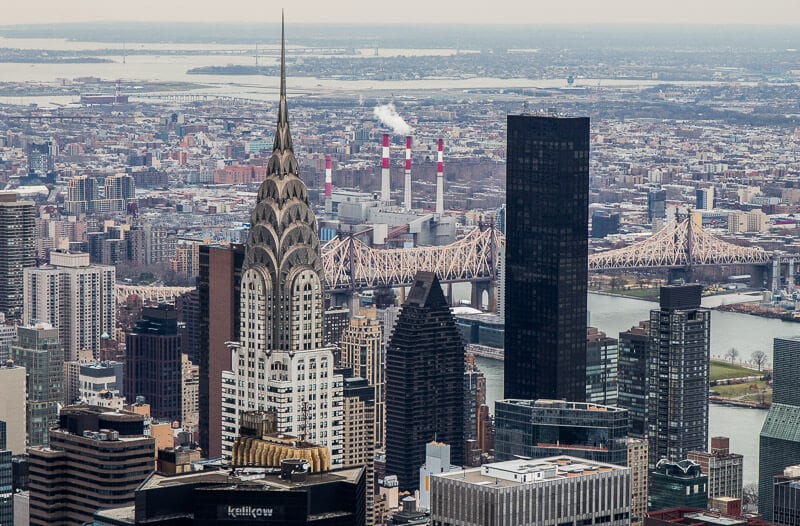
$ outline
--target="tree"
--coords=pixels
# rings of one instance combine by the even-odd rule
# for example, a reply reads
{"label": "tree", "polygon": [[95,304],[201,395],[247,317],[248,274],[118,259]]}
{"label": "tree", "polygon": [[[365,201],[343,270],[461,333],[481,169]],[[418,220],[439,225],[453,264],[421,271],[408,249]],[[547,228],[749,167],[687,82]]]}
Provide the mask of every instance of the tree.
{"label": "tree", "polygon": [[761,371],[763,366],[767,363],[767,356],[765,352],[761,350],[755,350],[751,355],[751,362],[757,366],[759,372]]}
{"label": "tree", "polygon": [[750,510],[756,509],[758,505],[758,485],[754,483],[747,483],[743,488],[742,502],[743,508]]}
{"label": "tree", "polygon": [[739,355],[739,353],[737,349],[733,347],[732,347],[726,352],[725,357],[729,359],[731,363],[733,363]]}

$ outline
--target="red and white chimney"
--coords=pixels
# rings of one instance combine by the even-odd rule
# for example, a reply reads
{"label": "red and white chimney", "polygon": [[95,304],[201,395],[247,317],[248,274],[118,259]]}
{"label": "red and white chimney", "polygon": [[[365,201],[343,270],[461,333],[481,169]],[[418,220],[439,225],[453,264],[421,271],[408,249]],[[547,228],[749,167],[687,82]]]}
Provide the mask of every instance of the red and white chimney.
{"label": "red and white chimney", "polygon": [[436,189],[436,205],[435,212],[438,214],[443,215],[444,211],[443,192],[444,186],[443,163],[443,139],[439,138],[438,143],[437,166]]}
{"label": "red and white chimney", "polygon": [[381,197],[381,202],[388,203],[390,200],[390,153],[389,155],[390,138],[389,134],[383,134],[382,162]]}
{"label": "red and white chimney", "polygon": [[411,192],[411,147],[412,139],[411,135],[406,137],[405,165],[404,198],[404,207],[407,211],[412,209]]}
{"label": "red and white chimney", "polygon": [[332,163],[330,155],[325,155],[325,195],[326,199],[331,198],[332,196]]}

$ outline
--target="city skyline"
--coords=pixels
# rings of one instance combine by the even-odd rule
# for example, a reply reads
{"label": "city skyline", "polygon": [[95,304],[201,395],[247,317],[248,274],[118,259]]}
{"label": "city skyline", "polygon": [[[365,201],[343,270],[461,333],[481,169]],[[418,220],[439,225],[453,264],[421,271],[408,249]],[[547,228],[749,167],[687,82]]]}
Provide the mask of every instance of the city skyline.
{"label": "city skyline", "polygon": [[[800,25],[800,6],[791,0],[767,0],[756,5],[745,0],[708,0],[702,3],[680,0],[661,4],[643,3],[632,0],[611,0],[600,3],[589,0],[574,0],[564,3],[532,3],[527,5],[508,0],[484,4],[476,2],[469,10],[453,2],[433,4],[419,0],[408,0],[388,15],[384,4],[362,0],[335,4],[318,0],[303,0],[287,6],[289,15],[295,22],[325,24],[350,23],[375,23],[532,24],[697,24]],[[208,0],[163,3],[156,0],[140,0],[135,11],[97,0],[84,0],[74,3],[45,0],[35,3],[17,3],[4,10],[4,25],[73,22],[122,21],[236,22],[257,22],[276,23],[280,20],[276,9],[250,0],[234,0],[222,4]]]}

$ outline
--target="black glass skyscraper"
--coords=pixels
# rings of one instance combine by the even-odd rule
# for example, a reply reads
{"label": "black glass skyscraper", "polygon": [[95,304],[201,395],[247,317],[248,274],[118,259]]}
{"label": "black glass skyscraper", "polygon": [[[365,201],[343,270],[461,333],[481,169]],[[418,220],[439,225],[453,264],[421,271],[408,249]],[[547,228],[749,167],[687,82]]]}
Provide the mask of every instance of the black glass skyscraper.
{"label": "black glass skyscraper", "polygon": [[457,465],[463,463],[464,345],[437,277],[431,272],[419,272],[404,304],[386,351],[386,473],[397,475],[400,490],[416,490],[419,484],[419,469],[425,462],[425,445],[434,440],[450,445],[452,463]]}
{"label": "black glass skyscraper", "polygon": [[589,127],[589,118],[563,118],[521,115],[508,117],[507,160],[507,190],[505,308],[505,398],[526,399],[544,398],[583,402],[586,397],[586,337],[587,315]]}

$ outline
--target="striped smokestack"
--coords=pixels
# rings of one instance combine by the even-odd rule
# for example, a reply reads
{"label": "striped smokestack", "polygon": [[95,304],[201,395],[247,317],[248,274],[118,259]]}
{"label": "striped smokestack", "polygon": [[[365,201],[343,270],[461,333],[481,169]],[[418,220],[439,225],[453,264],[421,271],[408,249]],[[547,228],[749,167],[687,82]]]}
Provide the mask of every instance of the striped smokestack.
{"label": "striped smokestack", "polygon": [[381,202],[388,203],[390,200],[390,158],[389,154],[390,138],[389,134],[383,134],[382,162],[381,197]]}
{"label": "striped smokestack", "polygon": [[405,176],[404,193],[404,206],[406,210],[411,210],[412,206],[411,195],[411,146],[412,140],[411,136],[406,136]]}
{"label": "striped smokestack", "polygon": [[332,194],[332,164],[330,155],[326,155],[325,160],[325,198],[331,198]]}
{"label": "striped smokestack", "polygon": [[438,143],[437,168],[436,187],[436,205],[435,212],[438,214],[444,214],[443,191],[444,184],[443,167],[443,139],[439,138]]}

